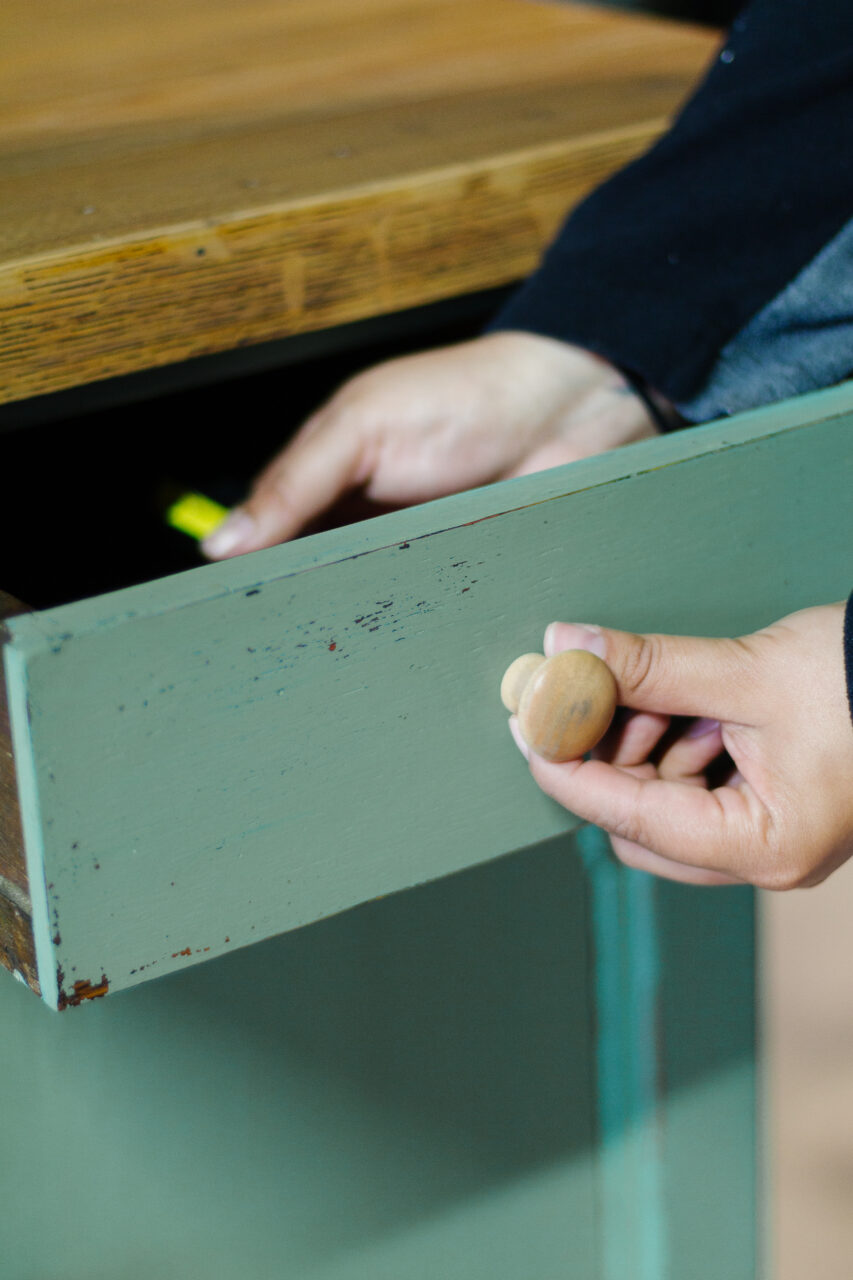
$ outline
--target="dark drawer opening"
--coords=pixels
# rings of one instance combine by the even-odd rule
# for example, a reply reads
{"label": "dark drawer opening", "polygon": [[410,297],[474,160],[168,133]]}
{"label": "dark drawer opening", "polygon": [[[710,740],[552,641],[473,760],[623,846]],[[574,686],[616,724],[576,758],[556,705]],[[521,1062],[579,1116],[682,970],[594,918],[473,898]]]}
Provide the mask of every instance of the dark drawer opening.
{"label": "dark drawer opening", "polygon": [[[382,360],[471,337],[479,332],[503,294],[498,291],[334,331],[272,345],[267,357],[278,366],[248,373],[238,366],[263,363],[263,352],[235,353],[194,362],[195,369],[168,374],[172,384],[197,378],[201,384],[163,391],[164,371],[45,399],[52,403],[3,406],[0,418],[0,470],[4,488],[0,519],[3,553],[0,587],[35,609],[46,608],[206,564],[195,540],[167,525],[165,510],[183,491],[198,491],[229,507],[243,499],[253,477],[315,409],[349,376]],[[360,495],[350,495],[316,527],[341,526],[382,512]]]}

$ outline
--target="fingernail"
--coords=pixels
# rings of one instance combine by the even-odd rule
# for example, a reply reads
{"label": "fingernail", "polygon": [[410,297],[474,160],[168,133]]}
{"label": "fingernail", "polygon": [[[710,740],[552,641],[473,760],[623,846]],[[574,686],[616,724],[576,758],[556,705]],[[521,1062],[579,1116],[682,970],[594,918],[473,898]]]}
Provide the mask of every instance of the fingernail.
{"label": "fingernail", "polygon": [[248,544],[256,528],[255,523],[250,516],[238,507],[200,544],[204,554],[213,559],[220,559],[239,550],[244,544]]}
{"label": "fingernail", "polygon": [[544,650],[547,657],[568,649],[584,649],[602,658],[606,657],[606,640],[599,626],[591,624],[552,622],[546,629],[544,640]]}
{"label": "fingernail", "polygon": [[696,720],[687,731],[685,736],[690,739],[698,738],[720,729],[720,722],[717,720],[702,717]]}
{"label": "fingernail", "polygon": [[522,736],[516,716],[512,716],[509,720],[509,727],[514,740],[525,760],[529,761],[529,749]]}

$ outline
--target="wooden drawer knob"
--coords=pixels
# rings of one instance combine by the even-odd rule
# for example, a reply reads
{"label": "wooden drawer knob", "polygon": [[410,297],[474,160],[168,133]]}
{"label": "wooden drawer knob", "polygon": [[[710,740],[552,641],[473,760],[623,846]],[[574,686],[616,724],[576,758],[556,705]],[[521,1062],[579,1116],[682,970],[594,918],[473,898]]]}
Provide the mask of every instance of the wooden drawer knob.
{"label": "wooden drawer knob", "polygon": [[596,745],[610,725],[616,706],[616,682],[608,666],[597,656],[585,650],[566,650],[550,658],[531,653],[521,655],[508,667],[501,684],[501,698],[508,710],[516,714],[523,739],[536,754],[551,762],[563,762],[580,757]]}

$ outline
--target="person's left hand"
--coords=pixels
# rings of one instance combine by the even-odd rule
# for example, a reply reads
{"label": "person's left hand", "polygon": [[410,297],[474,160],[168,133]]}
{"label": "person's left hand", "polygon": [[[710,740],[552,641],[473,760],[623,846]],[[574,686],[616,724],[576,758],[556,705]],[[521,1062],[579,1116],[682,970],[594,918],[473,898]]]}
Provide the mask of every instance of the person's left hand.
{"label": "person's left hand", "polygon": [[250,495],[201,545],[208,558],[219,559],[263,548],[297,535],[348,491],[363,489],[367,499],[384,505],[403,506],[560,465],[657,434],[658,428],[645,401],[632,390],[623,374],[605,360],[568,343],[526,332],[495,332],[456,345],[394,359],[364,371],[348,381],[304,425],[255,481]]}

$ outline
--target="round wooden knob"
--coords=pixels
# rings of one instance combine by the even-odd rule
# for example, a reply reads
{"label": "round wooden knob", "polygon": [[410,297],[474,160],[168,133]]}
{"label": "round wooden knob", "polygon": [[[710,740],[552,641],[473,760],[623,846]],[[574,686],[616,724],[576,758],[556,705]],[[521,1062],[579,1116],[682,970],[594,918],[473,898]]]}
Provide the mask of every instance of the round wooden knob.
{"label": "round wooden knob", "polygon": [[518,716],[519,727],[524,740],[537,755],[552,762],[563,762],[580,757],[596,745],[610,725],[616,707],[616,683],[611,671],[601,659],[586,650],[566,650],[550,658],[540,654],[525,654],[515,660],[507,670],[501,683],[501,698],[507,709]]}

